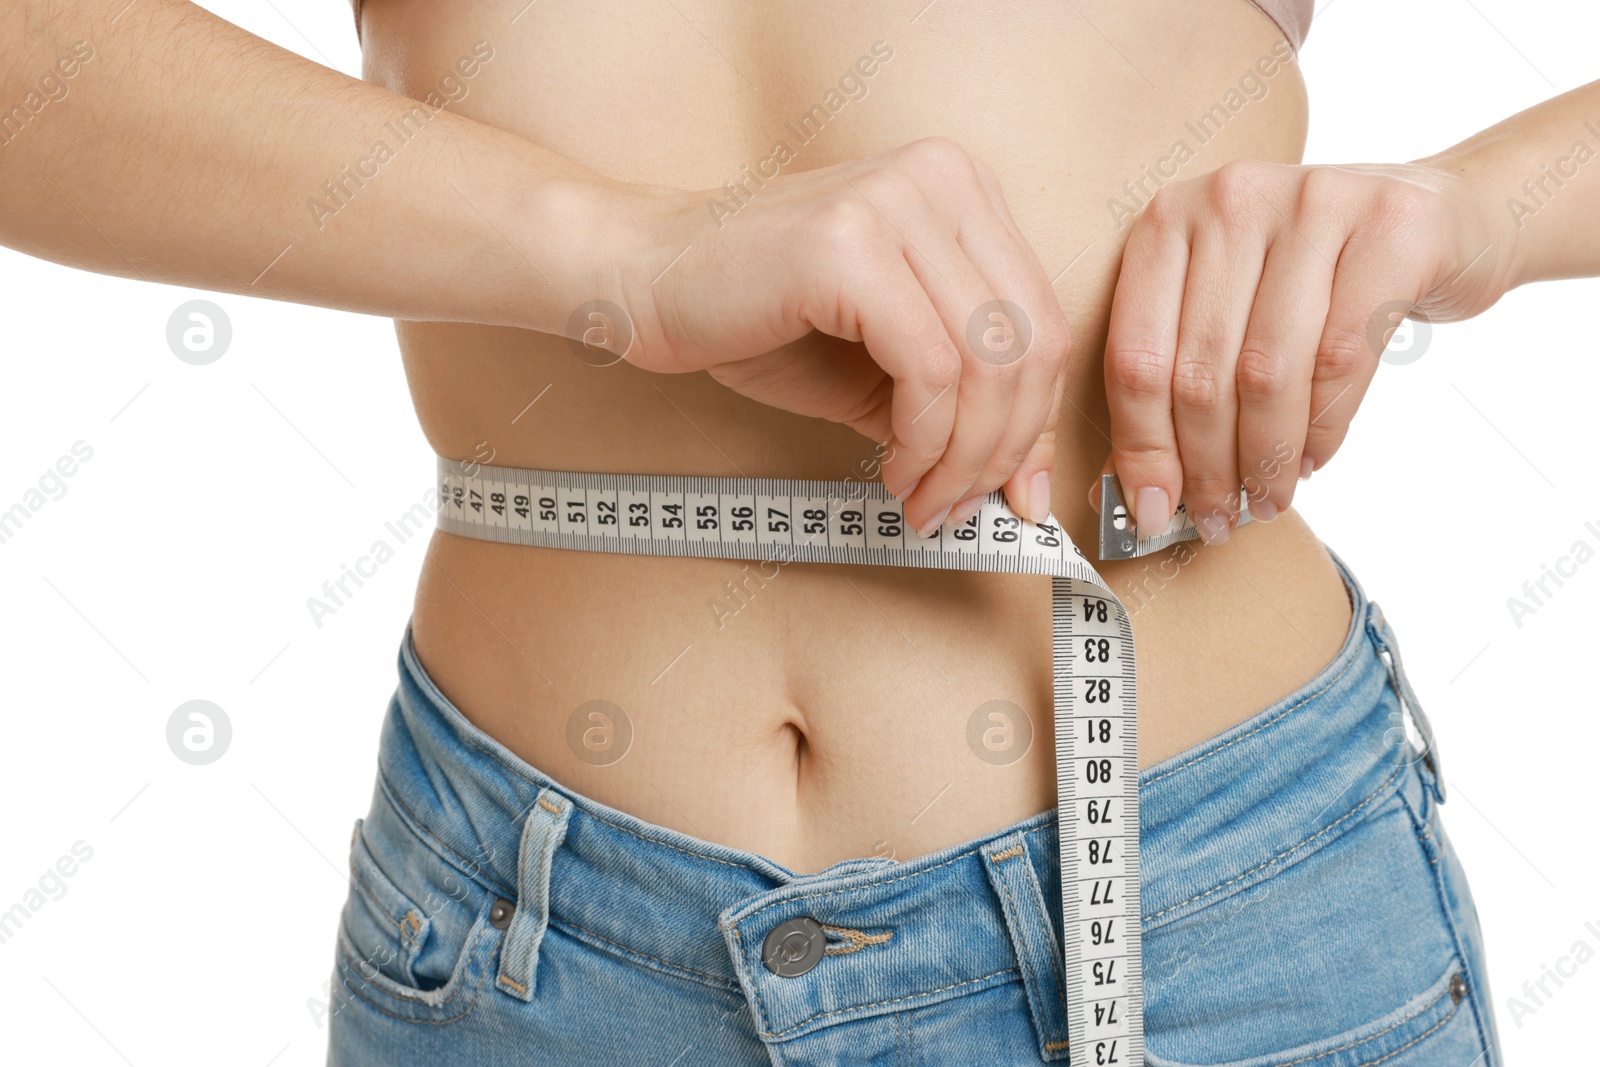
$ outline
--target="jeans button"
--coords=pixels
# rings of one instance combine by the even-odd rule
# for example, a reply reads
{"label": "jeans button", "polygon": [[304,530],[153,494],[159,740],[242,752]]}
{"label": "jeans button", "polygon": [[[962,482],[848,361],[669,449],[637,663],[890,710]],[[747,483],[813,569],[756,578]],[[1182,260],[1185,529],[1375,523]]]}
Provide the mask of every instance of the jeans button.
{"label": "jeans button", "polygon": [[515,905],[509,901],[502,899],[497,899],[492,906],[489,915],[490,924],[495,928],[501,930],[507,929],[511,923],[515,910]]}
{"label": "jeans button", "polygon": [[773,928],[765,938],[762,952],[763,962],[769,971],[781,977],[789,978],[802,976],[814,968],[824,955],[826,937],[821,925],[810,916],[801,916],[787,921]]}

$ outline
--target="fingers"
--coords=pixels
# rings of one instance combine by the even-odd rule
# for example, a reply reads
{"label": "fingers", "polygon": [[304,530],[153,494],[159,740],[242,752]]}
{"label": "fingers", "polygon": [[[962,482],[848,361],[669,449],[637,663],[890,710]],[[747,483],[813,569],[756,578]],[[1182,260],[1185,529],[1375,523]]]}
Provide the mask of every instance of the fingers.
{"label": "fingers", "polygon": [[[1013,510],[1035,523],[1043,523],[1053,512],[1053,475],[1056,445],[1056,428],[1060,406],[1060,391],[1052,388],[1054,399],[1049,408],[1045,421],[1045,431],[1037,437],[1031,450],[1004,484],[1005,492]],[[958,523],[971,516],[958,514],[960,508],[951,515]]]}
{"label": "fingers", "polygon": [[[896,229],[905,235],[907,264],[928,297],[956,354],[958,377],[953,389],[934,403],[953,412],[951,431],[940,454],[917,475],[916,488],[904,499],[907,522],[925,536],[945,520],[954,505],[971,494],[975,482],[1004,435],[1020,370],[1013,361],[990,361],[973,354],[965,337],[969,309],[999,305],[988,283],[960,247],[953,232],[927,217],[902,220]],[[898,437],[902,413],[896,410],[895,424]],[[1007,322],[993,327],[997,332],[1011,329]],[[895,477],[902,477],[908,472],[896,465]]]}
{"label": "fingers", "polygon": [[1109,319],[1104,371],[1110,418],[1112,450],[1110,460],[1141,533],[1148,535],[1165,528],[1182,494],[1183,474],[1173,420],[1172,377],[1190,250],[1186,230],[1152,207],[1128,240]]}
{"label": "fingers", "polygon": [[[949,518],[954,522],[966,521],[986,494],[1003,485],[1013,510],[1036,523],[1050,515],[1051,481],[1055,460],[1055,432],[1070,344],[1068,325],[1035,253],[1016,231],[995,188],[983,187],[998,206],[994,216],[972,220],[960,227],[959,243],[998,294],[1013,294],[998,306],[984,306],[969,322],[966,340],[979,360],[1016,366],[1019,376],[1013,387],[1011,408],[997,445]],[[980,180],[985,168],[978,166]]]}
{"label": "fingers", "polygon": [[1309,419],[1298,474],[1304,478],[1328,462],[1343,442],[1352,419],[1378,367],[1381,346],[1375,351],[1369,332],[1373,316],[1381,306],[1399,299],[1413,305],[1421,296],[1421,286],[1414,274],[1396,266],[1406,260],[1382,243],[1356,237],[1346,243],[1332,286],[1331,303],[1317,349],[1309,402]]}
{"label": "fingers", "polygon": [[1261,252],[1209,227],[1197,234],[1184,296],[1172,382],[1173,418],[1183,470],[1183,501],[1203,537],[1212,544],[1226,541],[1240,509],[1237,442],[1240,411],[1235,374],[1250,311],[1261,276]]}
{"label": "fingers", "polygon": [[[894,384],[890,406],[891,450],[883,465],[885,484],[901,495],[912,485],[920,491],[920,480],[945,452],[955,427],[956,395],[962,374],[963,357],[930,298],[909,265],[901,258],[861,280],[870,290],[856,295],[845,289],[844,300],[853,305],[862,343]],[[916,525],[907,507],[907,521]]]}
{"label": "fingers", "polygon": [[1207,541],[1224,542],[1239,513],[1242,486],[1254,518],[1270,521],[1291,504],[1298,480],[1327,462],[1339,446],[1372,378],[1386,336],[1373,317],[1385,306],[1412,307],[1436,284],[1452,238],[1449,219],[1423,186],[1372,168],[1315,168],[1235,160],[1208,175],[1167,185],[1150,203],[1130,234],[1113,304],[1105,356],[1113,464],[1142,535],[1159,532],[1169,495],[1180,489],[1183,504]]}
{"label": "fingers", "polygon": [[[998,188],[987,185],[977,166],[956,147],[940,142],[920,142],[907,152],[918,178],[919,206],[903,188],[900,172],[865,177],[855,183],[869,203],[881,192],[900,210],[884,218],[902,240],[905,261],[923,289],[959,358],[959,379],[954,390],[935,399],[935,405],[953,405],[954,419],[942,452],[934,459],[915,454],[885,465],[885,484],[905,492],[907,522],[925,536],[947,519],[959,521],[975,511],[983,496],[1005,484],[1012,507],[1027,516],[1048,514],[1049,475],[1054,462],[1053,435],[1048,437],[1069,341],[1065,319],[1037,259],[1008,217],[994,208]],[[902,423],[898,394],[894,422],[898,440]],[[906,423],[920,419],[920,413],[905,412]],[[876,358],[872,339],[864,338]]]}
{"label": "fingers", "polygon": [[1232,480],[1245,491],[1253,517],[1269,522],[1291,505],[1300,470],[1297,460],[1309,423],[1315,353],[1327,316],[1334,273],[1333,255],[1337,255],[1337,241],[1283,230],[1269,250],[1237,364],[1235,375],[1239,405],[1237,440],[1238,467]]}

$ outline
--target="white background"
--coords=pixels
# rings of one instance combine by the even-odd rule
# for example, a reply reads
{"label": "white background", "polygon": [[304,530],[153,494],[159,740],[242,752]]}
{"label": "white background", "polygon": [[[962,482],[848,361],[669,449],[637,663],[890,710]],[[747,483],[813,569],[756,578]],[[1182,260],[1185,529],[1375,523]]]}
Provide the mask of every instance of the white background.
{"label": "white background", "polygon": [[[424,545],[416,537],[319,630],[305,603],[425,494],[433,459],[413,420],[388,320],[125,281],[74,271],[1,249],[0,511],[13,505],[80,438],[94,455],[0,552],[0,642],[5,664],[0,911],[12,906],[79,840],[94,854],[0,951],[0,1057],[13,1063],[319,1065],[327,1034],[309,1005],[324,999],[351,823],[369,804],[379,719],[395,683],[394,663]],[[1509,1064],[1590,1061],[1600,959],[1586,964],[1536,1012],[1514,1023],[1505,1001],[1582,939],[1600,951],[1594,788],[1600,729],[1593,714],[1600,560],[1587,564],[1518,628],[1505,602],[1580,539],[1600,549],[1600,508],[1591,425],[1600,388],[1597,280],[1531,286],[1470,323],[1436,327],[1424,358],[1383,368],[1344,451],[1301,491],[1296,504],[1387,610],[1438,736],[1451,793],[1444,818],[1469,874],[1487,934],[1491,983]],[[1335,0],[1323,4],[1302,59],[1313,102],[1308,162],[1410,160],[1599,74],[1600,8],[1573,0]],[[285,47],[359,76],[357,44],[344,0],[211,1],[206,7]],[[233,346],[217,364],[196,368],[173,358],[164,335],[174,307],[198,295],[217,300],[233,323]],[[198,697],[219,703],[233,722],[232,746],[216,765],[189,767],[167,749],[165,723],[177,705]]]}

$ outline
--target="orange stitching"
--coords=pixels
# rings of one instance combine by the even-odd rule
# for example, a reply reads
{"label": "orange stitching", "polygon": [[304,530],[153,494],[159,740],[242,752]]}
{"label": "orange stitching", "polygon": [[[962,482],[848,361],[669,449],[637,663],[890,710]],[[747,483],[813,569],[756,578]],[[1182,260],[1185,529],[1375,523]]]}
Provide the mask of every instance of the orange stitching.
{"label": "orange stitching", "polygon": [[[1032,951],[1025,937],[1020,939],[1020,949],[1026,960],[1018,960],[1026,967],[1022,972],[1024,992],[1030,1003],[1030,1010],[1034,1009],[1032,991],[1030,990],[1029,975],[1036,970],[1032,957]],[[1016,907],[1016,903],[1009,885],[1003,882],[1001,888],[1004,890],[1007,900],[1011,902],[1011,908],[1013,912]],[[1009,928],[1011,921],[1011,912],[1007,912],[1005,917]]]}
{"label": "orange stitching", "polygon": [[1054,1042],[1049,1042],[1045,1044],[1046,1051],[1057,1051],[1066,1049],[1070,1047],[1070,1041],[1058,1041]]}
{"label": "orange stitching", "polygon": [[560,806],[553,803],[547,797],[541,796],[538,801],[539,805],[549,812],[559,815],[563,810]]}
{"label": "orange stitching", "polygon": [[519,994],[526,995],[527,991],[526,987],[501,973],[498,977],[499,982],[514,989]]}
{"label": "orange stitching", "polygon": [[1019,844],[1012,847],[990,855],[991,860],[998,862],[1002,862],[1009,859],[1014,858],[1023,854],[1023,846]]}
{"label": "orange stitching", "polygon": [[825,931],[847,938],[851,944],[840,946],[831,944],[825,948],[825,955],[841,955],[857,953],[866,946],[884,943],[892,939],[893,931],[887,931],[877,934],[868,934],[860,930],[822,924]]}
{"label": "orange stitching", "polygon": [[[1053,972],[1061,999],[1063,1014],[1068,1014],[1067,997],[1065,991],[1059,945],[1052,944],[1049,956]],[[1042,934],[1049,940],[1053,931],[1044,907],[1042,896],[1042,887],[1038,886],[1036,878],[1033,878],[1033,888],[1039,890],[1031,895],[1039,913]]]}

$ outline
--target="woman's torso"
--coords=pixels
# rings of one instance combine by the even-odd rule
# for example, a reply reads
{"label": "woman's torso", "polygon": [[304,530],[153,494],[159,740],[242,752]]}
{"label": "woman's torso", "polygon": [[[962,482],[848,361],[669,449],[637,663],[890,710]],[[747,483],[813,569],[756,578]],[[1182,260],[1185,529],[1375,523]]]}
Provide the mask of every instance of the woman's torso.
{"label": "woman's torso", "polygon": [[[509,0],[469,5],[432,0],[367,0],[363,28],[367,80],[422,98],[482,41],[492,50],[450,108],[536,141],[614,178],[717,192],[787,144],[797,172],[933,135],[949,136],[996,169],[1013,214],[1051,277],[1074,334],[1052,509],[1080,546],[1096,543],[1086,493],[1108,452],[1100,354],[1127,218],[1164,179],[1195,176],[1236,157],[1298,161],[1306,122],[1304,89],[1278,28],[1246,0],[1153,3],[1089,0],[1070,5],[979,5],[940,0],[871,5],[683,0],[659,4]],[[763,854],[803,872],[860,854],[912,858],[1013,822],[1054,805],[1048,582],[1032,577],[799,564],[765,571],[737,562],[573,553],[434,536],[412,617],[419,657],[446,695],[486,732],[569,787],[650,821]],[[871,480],[875,446],[846,429],[758,406],[698,374],[667,377],[582,361],[562,338],[503,328],[401,321],[398,336],[422,428],[439,455],[504,465],[592,471]],[[1231,725],[1308,681],[1340,646],[1350,611],[1338,573],[1306,526],[1294,513],[1240,530],[1226,546],[1103,566],[1102,572],[1133,611],[1140,670],[1141,764],[1148,766]],[[967,742],[973,712],[1001,700],[1029,719],[1032,742],[1014,763],[980,759]],[[574,711],[596,699],[618,708],[633,736],[625,757],[612,763],[568,739]]]}

